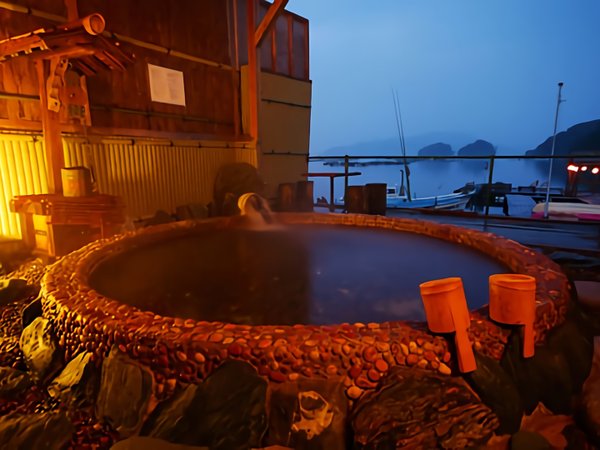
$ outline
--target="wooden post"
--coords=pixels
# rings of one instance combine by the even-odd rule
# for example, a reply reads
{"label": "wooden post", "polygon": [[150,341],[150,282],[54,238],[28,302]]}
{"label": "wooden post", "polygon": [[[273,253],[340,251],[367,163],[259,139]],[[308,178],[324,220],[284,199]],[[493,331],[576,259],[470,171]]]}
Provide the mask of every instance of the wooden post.
{"label": "wooden post", "polygon": [[349,169],[349,156],[345,154],[344,161],[344,201],[346,201],[346,196],[348,195],[349,175],[348,177]]}
{"label": "wooden post", "polygon": [[77,0],[64,0],[65,5],[67,10],[67,20],[70,22],[77,20],[79,17],[78,11]]}
{"label": "wooden post", "polygon": [[489,173],[487,187],[487,191],[485,211],[485,216],[489,216],[490,198],[492,191],[493,175],[495,158],[492,155],[490,158],[489,171]]}
{"label": "wooden post", "polygon": [[237,0],[233,0],[231,3],[232,5],[233,27],[234,53],[232,59],[232,69],[231,73],[234,99],[233,104],[234,132],[236,136],[241,134],[240,103],[240,67],[239,63],[238,20]]}
{"label": "wooden post", "polygon": [[260,44],[273,25],[276,18],[284,9],[289,0],[276,0],[272,3],[258,27],[256,25],[256,8],[257,2],[254,0],[247,0],[247,24],[248,46],[248,92],[249,114],[249,130],[252,138],[258,143],[258,114],[260,98],[259,74],[260,74],[260,61],[257,49]]}
{"label": "wooden post", "polygon": [[248,57],[248,85],[249,131],[251,136],[254,141],[258,141],[258,79],[258,72],[259,70],[257,58],[257,48],[254,37],[254,32],[256,25],[256,10],[255,8],[256,4],[255,0],[247,0],[247,13]]}
{"label": "wooden post", "polygon": [[49,74],[50,61],[38,60],[35,63],[38,78],[42,124],[48,176],[48,187],[50,193],[62,193],[61,169],[64,167],[64,158],[59,117],[59,113],[48,109],[48,100],[47,81]]}

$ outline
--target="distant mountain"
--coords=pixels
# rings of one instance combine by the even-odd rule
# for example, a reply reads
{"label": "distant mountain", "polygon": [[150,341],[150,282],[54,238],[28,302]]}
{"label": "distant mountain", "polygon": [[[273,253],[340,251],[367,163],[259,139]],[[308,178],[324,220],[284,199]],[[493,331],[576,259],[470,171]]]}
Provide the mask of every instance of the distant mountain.
{"label": "distant mountain", "polygon": [[[600,119],[577,124],[556,135],[555,155],[560,156],[567,156],[571,154],[581,154],[600,155]],[[534,149],[526,152],[527,155],[544,156],[548,156],[551,154],[552,142],[552,135]]]}
{"label": "distant mountain", "polygon": [[[311,156],[341,156],[345,155],[356,156],[400,156],[401,152],[398,137],[390,137],[392,138],[381,139],[356,143],[347,145],[337,146],[324,150],[319,150],[311,151]],[[446,143],[454,148],[458,148],[466,142],[471,142],[475,139],[466,133],[448,132],[433,132],[416,135],[406,136],[407,155],[417,155],[417,149],[421,149],[433,143],[440,142]]]}
{"label": "distant mountain", "polygon": [[439,142],[437,143],[428,145],[420,149],[418,153],[419,156],[453,156],[454,154],[452,147],[448,144],[443,143]]}
{"label": "distant mountain", "polygon": [[494,146],[490,142],[483,140],[479,139],[463,147],[456,153],[460,156],[488,156],[495,155],[496,151]]}

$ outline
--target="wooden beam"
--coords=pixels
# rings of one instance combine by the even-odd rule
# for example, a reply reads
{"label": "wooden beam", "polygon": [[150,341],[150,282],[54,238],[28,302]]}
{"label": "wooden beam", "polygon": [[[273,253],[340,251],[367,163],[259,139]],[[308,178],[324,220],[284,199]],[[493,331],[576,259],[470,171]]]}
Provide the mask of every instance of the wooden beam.
{"label": "wooden beam", "polygon": [[38,78],[40,101],[40,108],[42,120],[42,125],[44,137],[49,192],[54,194],[62,192],[61,170],[64,166],[64,157],[62,145],[61,130],[58,113],[48,109],[48,101],[47,80],[49,76],[49,61],[37,60],[35,63]]}
{"label": "wooden beam", "polygon": [[248,37],[247,41],[248,53],[248,90],[248,113],[249,118],[248,123],[249,127],[248,131],[254,141],[258,141],[258,113],[259,97],[258,88],[259,76],[258,78],[259,70],[257,51],[253,30],[255,30],[256,24],[256,4],[255,0],[247,0],[247,23]]}
{"label": "wooden beam", "polygon": [[271,28],[279,14],[283,11],[289,0],[274,0],[273,2],[267,11],[264,17],[254,33],[254,42],[256,46],[259,46],[264,38],[267,34],[268,30]]}
{"label": "wooden beam", "polygon": [[[62,132],[67,134],[67,137],[81,138],[93,141],[92,137],[103,137],[108,138],[116,136],[120,136],[133,139],[137,138],[177,141],[202,141],[200,147],[210,147],[212,142],[224,142],[231,145],[231,148],[236,148],[243,147],[252,148],[252,140],[250,136],[241,134],[237,136],[231,135],[190,133],[182,132],[161,131],[141,129],[134,129],[111,127],[85,127],[81,125],[73,124],[64,124],[61,128]],[[0,119],[0,130],[9,133],[12,131],[27,132],[36,135],[43,131],[42,123],[38,121]]]}

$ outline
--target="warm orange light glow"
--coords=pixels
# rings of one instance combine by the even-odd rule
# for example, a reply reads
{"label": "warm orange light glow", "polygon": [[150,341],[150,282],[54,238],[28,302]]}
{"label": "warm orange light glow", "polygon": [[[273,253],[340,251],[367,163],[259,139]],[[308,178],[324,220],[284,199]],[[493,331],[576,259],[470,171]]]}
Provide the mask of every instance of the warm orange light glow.
{"label": "warm orange light glow", "polygon": [[568,171],[577,172],[579,171],[579,167],[575,165],[571,164],[567,167],[567,169]]}
{"label": "warm orange light glow", "polygon": [[14,196],[28,194],[38,194],[47,192],[47,178],[45,164],[45,157],[41,140],[35,139],[29,135],[0,134],[0,235],[15,238],[21,238],[19,215],[10,211],[10,201]]}
{"label": "warm orange light glow", "polygon": [[600,168],[596,167],[595,166],[592,170],[592,174],[598,174],[600,172]]}
{"label": "warm orange light glow", "polygon": [[580,169],[583,173],[584,172],[588,170],[588,167],[586,166],[581,166]]}

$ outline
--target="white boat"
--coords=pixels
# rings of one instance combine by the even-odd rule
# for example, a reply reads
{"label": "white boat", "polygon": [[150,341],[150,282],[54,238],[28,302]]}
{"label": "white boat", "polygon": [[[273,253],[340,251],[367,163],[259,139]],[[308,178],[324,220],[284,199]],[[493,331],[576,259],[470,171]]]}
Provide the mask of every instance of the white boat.
{"label": "white boat", "polygon": [[[549,217],[554,218],[559,218],[575,220],[581,220],[600,221],[600,205],[589,204],[585,203],[565,203],[549,202],[548,211]],[[541,201],[541,203],[536,204],[532,211],[532,217],[539,218],[543,218],[545,203]]]}
{"label": "white boat", "polygon": [[[394,89],[392,93],[393,98],[398,135],[404,163],[404,170],[400,170],[402,175],[400,188],[388,188],[386,203],[387,208],[426,208],[452,210],[463,210],[476,191],[475,185],[470,183],[452,193],[443,195],[426,197],[412,197],[410,187],[410,171],[406,153],[406,146],[398,97],[397,93]],[[404,178],[406,175],[406,193],[404,187]]]}
{"label": "white boat", "polygon": [[451,210],[464,210],[470,199],[475,193],[476,190],[474,186],[468,185],[456,192],[437,196],[411,198],[410,202],[407,195],[403,195],[395,188],[388,188],[387,197],[387,208],[427,208]]}

